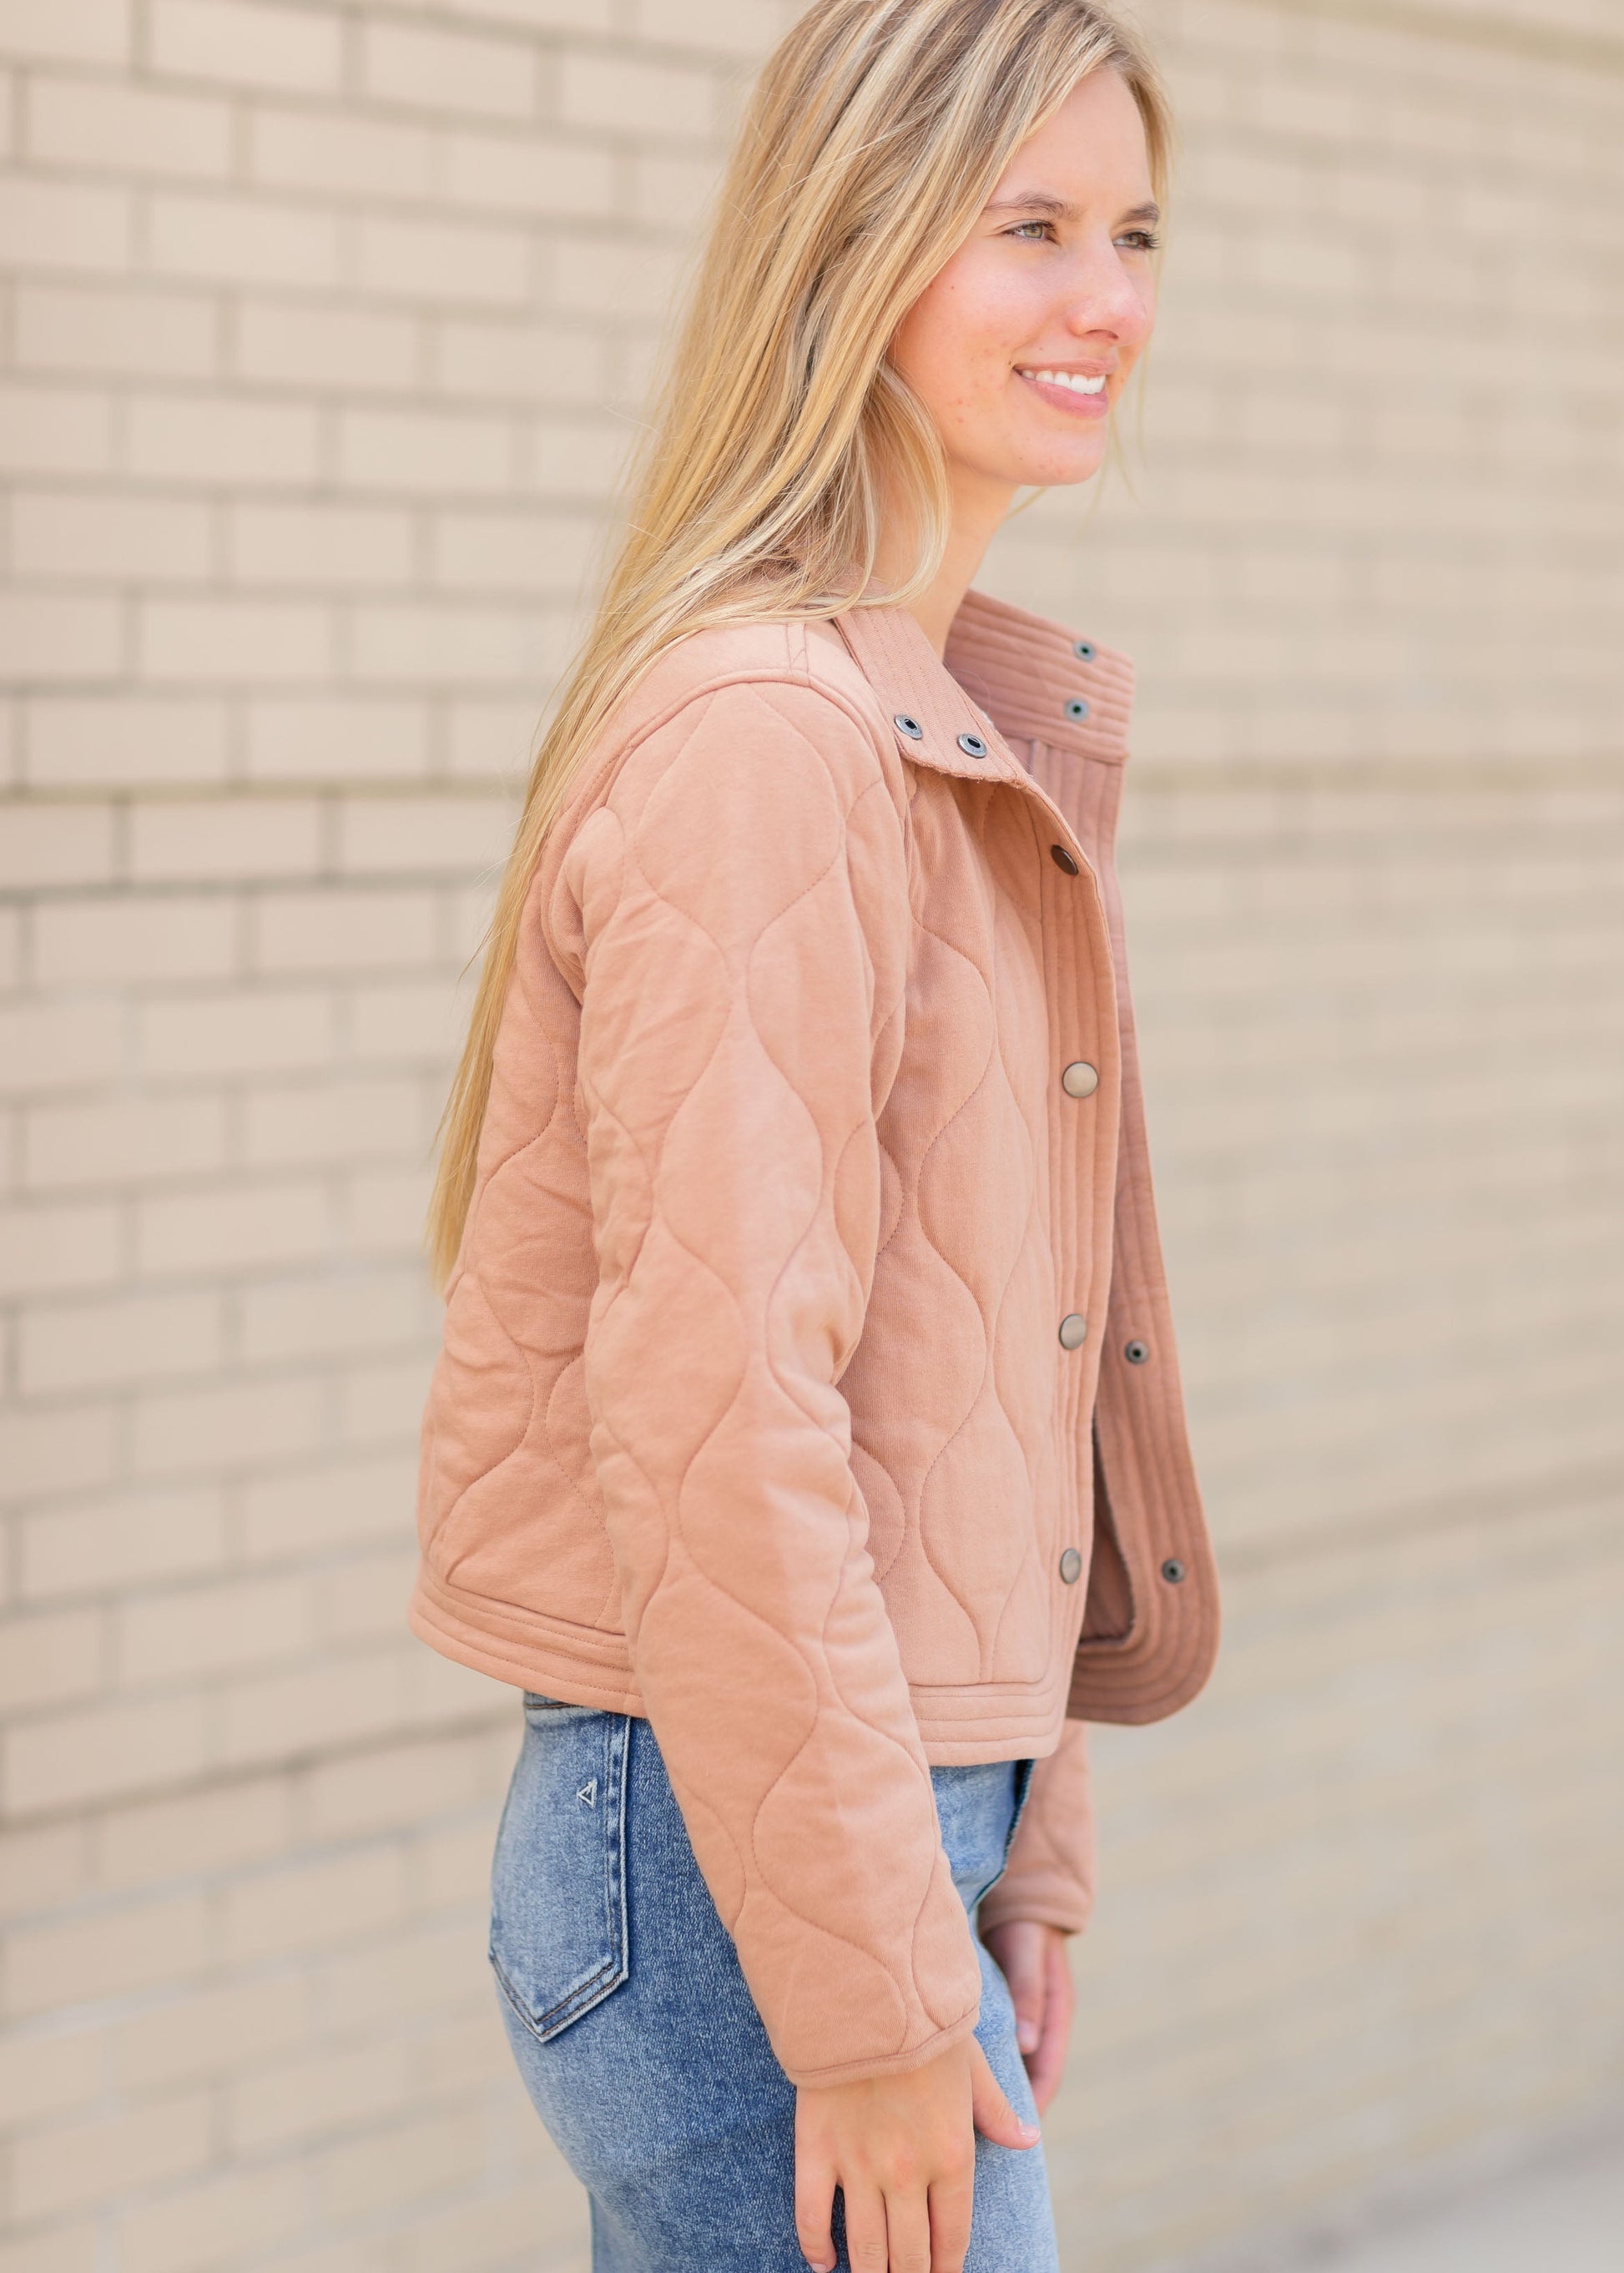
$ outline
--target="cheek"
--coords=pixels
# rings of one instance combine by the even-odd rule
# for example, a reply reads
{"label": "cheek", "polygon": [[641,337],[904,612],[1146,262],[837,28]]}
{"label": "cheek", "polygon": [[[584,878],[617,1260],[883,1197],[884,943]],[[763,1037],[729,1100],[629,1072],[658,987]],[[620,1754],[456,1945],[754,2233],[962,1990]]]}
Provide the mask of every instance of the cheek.
{"label": "cheek", "polygon": [[956,270],[951,265],[914,306],[896,335],[891,360],[923,398],[938,410],[968,407],[1006,382],[1015,353],[1030,333],[1034,316],[1028,296],[1014,280]]}

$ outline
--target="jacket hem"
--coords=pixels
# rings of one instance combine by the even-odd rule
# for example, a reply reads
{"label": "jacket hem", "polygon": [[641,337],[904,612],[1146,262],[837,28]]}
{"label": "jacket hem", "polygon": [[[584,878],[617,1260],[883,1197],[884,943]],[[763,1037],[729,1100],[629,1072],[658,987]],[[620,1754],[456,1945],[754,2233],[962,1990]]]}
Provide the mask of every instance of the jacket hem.
{"label": "jacket hem", "polygon": [[[551,1622],[545,1632],[522,1609],[477,1622],[466,1616],[461,1598],[425,1566],[421,1571],[406,1614],[412,1632],[444,1655],[504,1684],[569,1703],[648,1718],[620,1635],[582,1635],[590,1647],[578,1647]],[[1047,1757],[1057,1748],[1064,1728],[1066,1681],[1059,1679],[1022,1707],[990,1703],[989,1692],[910,1684],[910,1695],[927,1762],[933,1767],[981,1765],[1004,1759]]]}

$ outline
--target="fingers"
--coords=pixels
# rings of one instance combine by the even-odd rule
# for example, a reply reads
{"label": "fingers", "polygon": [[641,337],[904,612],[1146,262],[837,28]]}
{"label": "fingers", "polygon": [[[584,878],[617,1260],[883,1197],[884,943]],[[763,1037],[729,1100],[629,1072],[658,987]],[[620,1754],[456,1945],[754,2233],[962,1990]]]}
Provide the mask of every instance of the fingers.
{"label": "fingers", "polygon": [[1064,2072],[1075,2002],[1075,1995],[1064,1936],[1049,1936],[1045,1965],[1046,1985],[1044,2029],[1038,2049],[1026,2062],[1038,2112],[1045,2112],[1059,2088]]}
{"label": "fingers", "polygon": [[974,2151],[965,2157],[963,2172],[937,2181],[931,2186],[929,2200],[930,2273],[961,2273],[970,2242],[974,2197]]}
{"label": "fingers", "polygon": [[1037,1922],[1013,1920],[990,1929],[984,1938],[1004,1977],[1015,2014],[1018,2046],[1028,2061],[1041,2044],[1045,2026],[1048,1945],[1054,1938],[1048,1928]]}
{"label": "fingers", "polygon": [[1018,2045],[1024,2056],[1037,2052],[1043,2037],[1048,1984],[1045,1964],[1047,1939],[1041,1927],[1023,1924],[1006,1937],[1005,1948],[1009,1962],[1004,1970],[1016,2016]]}
{"label": "fingers", "polygon": [[826,2159],[812,2155],[802,2142],[797,2141],[794,2203],[797,2238],[803,2255],[816,2273],[832,2273],[838,2261],[832,2236],[832,2210],[836,2180],[833,2167]]}
{"label": "fingers", "polygon": [[905,2191],[889,2194],[885,2201],[887,2273],[933,2273],[931,2224],[926,2192],[921,2188],[911,2187]]}
{"label": "fingers", "polygon": [[1036,2144],[1041,2134],[1035,2125],[1027,2125],[1011,2106],[996,2080],[978,2042],[972,2046],[972,2108],[975,2128],[994,2143],[1011,2148],[1027,2148]]}
{"label": "fingers", "polygon": [[844,2190],[846,2252],[853,2273],[888,2273],[888,2247],[886,2202],[883,2196],[873,2187],[854,2187],[847,2184]]}

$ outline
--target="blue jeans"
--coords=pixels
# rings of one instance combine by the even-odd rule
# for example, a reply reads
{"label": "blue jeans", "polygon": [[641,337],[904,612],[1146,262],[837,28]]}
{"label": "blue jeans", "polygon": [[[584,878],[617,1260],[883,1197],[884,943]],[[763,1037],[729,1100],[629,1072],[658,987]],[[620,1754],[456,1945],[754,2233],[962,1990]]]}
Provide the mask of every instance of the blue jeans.
{"label": "blue jeans", "polygon": [[[524,1737],[499,1831],[493,1866],[491,1957],[510,2043],[533,2104],[590,2196],[596,2273],[806,2273],[793,2222],[793,2088],[778,2065],[700,1871],[649,1722],[526,1695]],[[966,2273],[1057,2273],[1056,2247],[1041,2147],[1011,2151],[977,2137],[973,2232]],[[1004,1869],[1030,1777],[1029,1762],[1004,1762],[933,1770],[938,1818],[958,1891],[970,1914]],[[982,1994],[977,2036],[1010,2102],[1030,2120],[1034,2112],[1004,1977],[981,1948]],[[839,2268],[849,2266],[837,2222]]]}

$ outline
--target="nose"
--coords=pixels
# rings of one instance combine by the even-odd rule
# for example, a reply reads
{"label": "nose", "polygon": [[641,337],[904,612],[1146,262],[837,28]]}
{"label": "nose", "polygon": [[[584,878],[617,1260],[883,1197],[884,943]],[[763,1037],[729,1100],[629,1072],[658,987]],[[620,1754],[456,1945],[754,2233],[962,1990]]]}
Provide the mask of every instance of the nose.
{"label": "nose", "polygon": [[1109,238],[1079,248],[1077,270],[1069,279],[1064,319],[1068,332],[1075,338],[1105,334],[1128,351],[1141,346],[1147,337],[1154,319],[1154,289],[1148,274],[1133,268]]}

